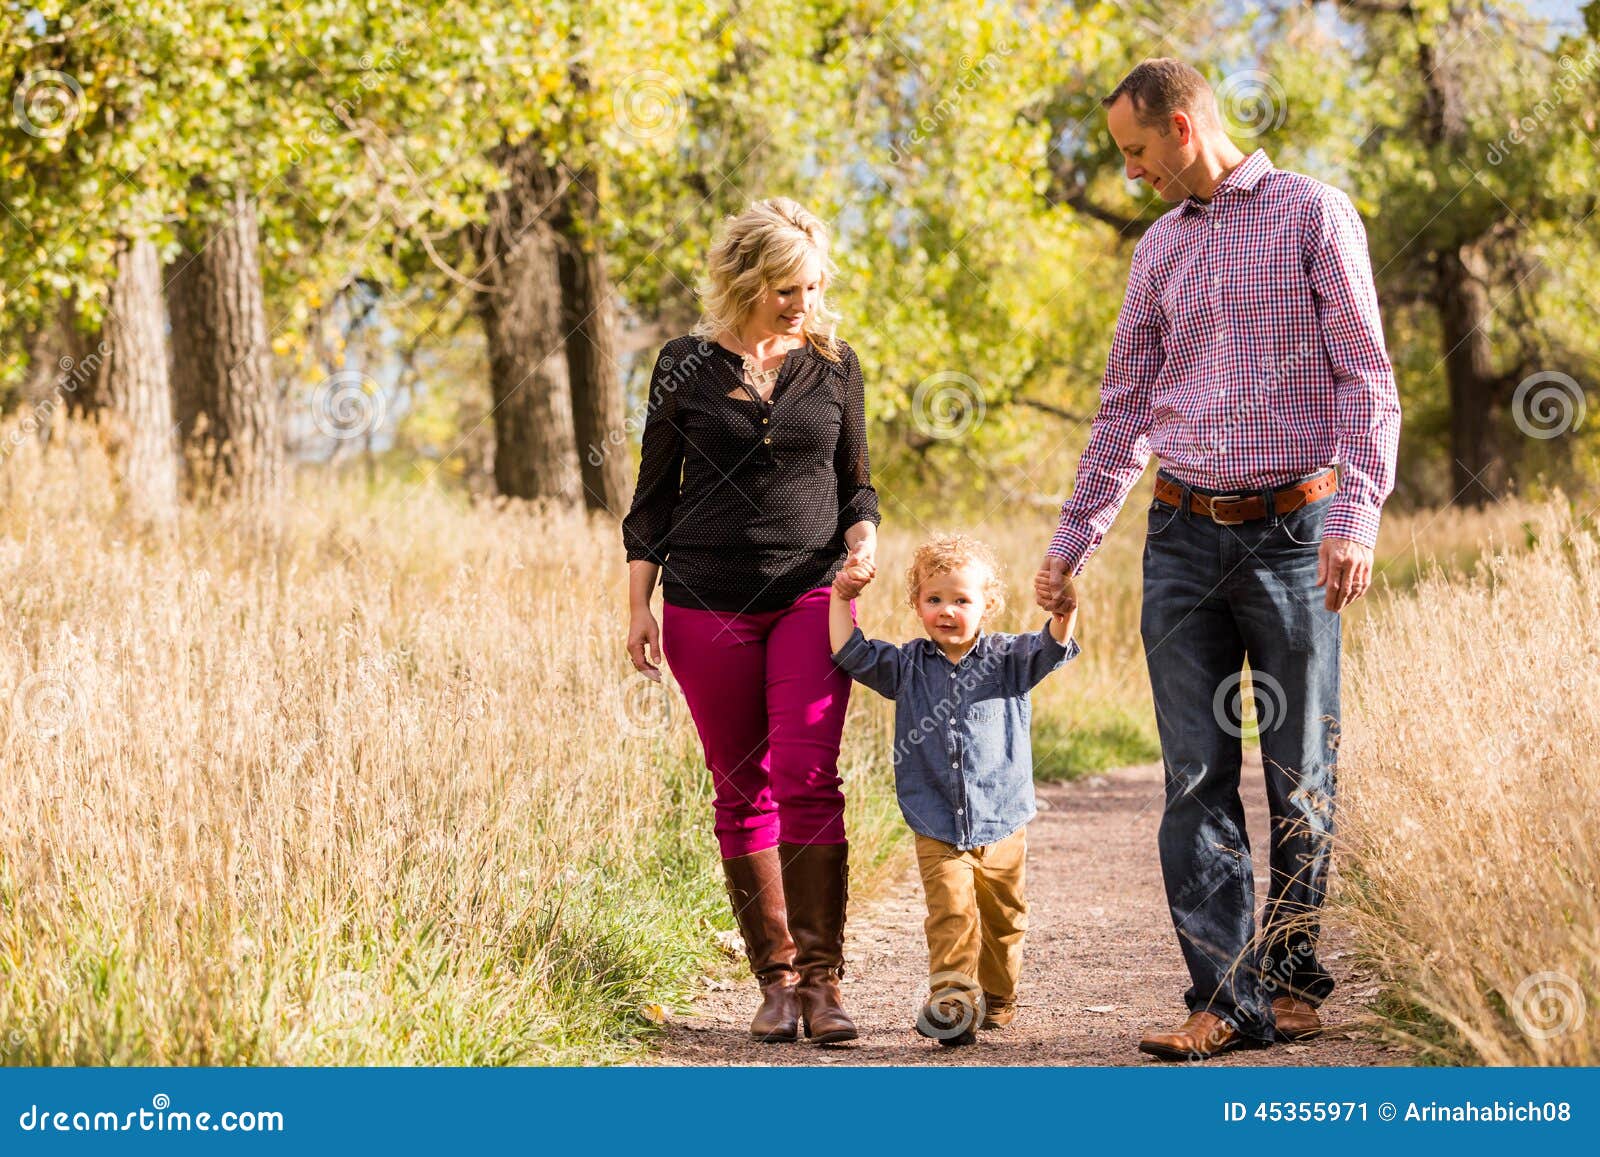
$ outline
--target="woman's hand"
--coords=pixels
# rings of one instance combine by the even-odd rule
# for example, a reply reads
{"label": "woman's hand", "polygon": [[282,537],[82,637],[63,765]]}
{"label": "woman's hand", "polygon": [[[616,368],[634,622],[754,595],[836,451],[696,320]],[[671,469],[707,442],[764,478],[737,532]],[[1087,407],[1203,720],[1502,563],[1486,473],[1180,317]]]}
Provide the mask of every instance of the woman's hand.
{"label": "woman's hand", "polygon": [[656,682],[662,682],[658,665],[662,660],[659,625],[653,613],[648,606],[636,607],[632,612],[627,644],[628,653],[636,669],[642,674]]}
{"label": "woman's hand", "polygon": [[842,599],[849,600],[858,597],[862,590],[875,578],[876,570],[875,563],[868,561],[857,561],[852,554],[837,574],[833,584],[833,590]]}
{"label": "woman's hand", "polygon": [[876,525],[868,521],[862,521],[849,529],[845,536],[845,543],[849,553],[843,566],[848,567],[853,564],[864,563],[875,570],[875,558],[877,543]]}

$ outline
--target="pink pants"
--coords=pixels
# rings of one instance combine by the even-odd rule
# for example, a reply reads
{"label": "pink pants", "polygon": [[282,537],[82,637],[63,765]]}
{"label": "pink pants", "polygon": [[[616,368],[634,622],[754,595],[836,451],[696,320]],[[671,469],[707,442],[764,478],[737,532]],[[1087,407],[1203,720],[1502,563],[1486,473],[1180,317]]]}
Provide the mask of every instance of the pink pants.
{"label": "pink pants", "polygon": [[787,607],[760,613],[736,613],[663,605],[662,650],[685,696],[713,777],[716,838],[723,858],[734,858],[784,843],[837,844],[846,842],[843,797],[837,763],[852,679],[832,663],[828,624],[830,587],[816,587]]}

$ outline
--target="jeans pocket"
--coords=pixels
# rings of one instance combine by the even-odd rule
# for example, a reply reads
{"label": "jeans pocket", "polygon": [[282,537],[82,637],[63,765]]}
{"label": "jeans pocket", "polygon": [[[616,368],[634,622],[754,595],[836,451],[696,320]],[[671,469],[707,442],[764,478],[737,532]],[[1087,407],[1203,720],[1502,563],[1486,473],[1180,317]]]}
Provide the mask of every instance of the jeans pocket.
{"label": "jeans pocket", "polygon": [[1288,543],[1299,546],[1310,547],[1320,546],[1326,503],[1315,503],[1300,508],[1280,517],[1277,530]]}
{"label": "jeans pocket", "polygon": [[1157,499],[1152,499],[1148,509],[1147,528],[1147,538],[1158,538],[1167,531],[1180,514],[1179,508],[1167,504]]}

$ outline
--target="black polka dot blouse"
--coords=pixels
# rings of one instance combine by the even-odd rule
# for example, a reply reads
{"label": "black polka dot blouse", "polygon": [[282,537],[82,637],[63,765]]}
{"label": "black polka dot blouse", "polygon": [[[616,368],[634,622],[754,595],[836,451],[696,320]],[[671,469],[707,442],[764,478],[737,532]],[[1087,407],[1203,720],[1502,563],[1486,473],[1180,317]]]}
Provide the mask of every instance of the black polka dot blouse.
{"label": "black polka dot blouse", "polygon": [[862,372],[855,352],[840,341],[836,363],[809,342],[785,355],[769,402],[745,389],[741,356],[710,339],[687,335],[665,343],[652,373],[637,486],[622,531],[628,560],[647,559],[660,565],[664,600],[688,608],[752,613],[783,608],[810,589],[831,583],[846,555],[843,532],[858,521],[881,521],[869,471]]}

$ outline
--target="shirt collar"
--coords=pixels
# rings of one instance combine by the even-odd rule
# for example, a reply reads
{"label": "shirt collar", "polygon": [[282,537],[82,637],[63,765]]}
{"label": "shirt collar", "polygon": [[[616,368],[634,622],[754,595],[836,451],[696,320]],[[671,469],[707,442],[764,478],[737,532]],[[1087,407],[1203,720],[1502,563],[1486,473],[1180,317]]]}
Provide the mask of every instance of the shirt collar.
{"label": "shirt collar", "polygon": [[1209,204],[1192,195],[1185,199],[1182,210],[1186,213],[1207,211],[1220,196],[1254,194],[1263,178],[1275,168],[1263,149],[1257,149],[1249,155],[1220,181]]}
{"label": "shirt collar", "polygon": [[[961,660],[962,665],[977,656],[984,645],[989,633],[986,629],[980,626],[973,643]],[[939,645],[929,637],[928,642],[938,656],[953,667],[960,667],[959,663],[952,663]]]}

